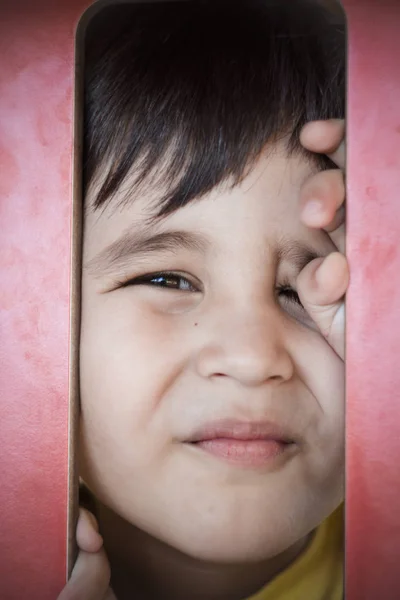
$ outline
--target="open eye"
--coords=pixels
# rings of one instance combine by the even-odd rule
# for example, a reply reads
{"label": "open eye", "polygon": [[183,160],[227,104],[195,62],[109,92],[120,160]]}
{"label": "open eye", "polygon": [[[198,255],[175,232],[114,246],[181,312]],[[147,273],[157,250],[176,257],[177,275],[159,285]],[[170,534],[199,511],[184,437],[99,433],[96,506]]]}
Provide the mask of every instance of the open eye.
{"label": "open eye", "polygon": [[121,287],[126,287],[136,285],[144,285],[172,290],[192,292],[198,292],[199,290],[188,278],[178,273],[168,272],[161,272],[163,273],[148,274],[129,280],[121,285]]}

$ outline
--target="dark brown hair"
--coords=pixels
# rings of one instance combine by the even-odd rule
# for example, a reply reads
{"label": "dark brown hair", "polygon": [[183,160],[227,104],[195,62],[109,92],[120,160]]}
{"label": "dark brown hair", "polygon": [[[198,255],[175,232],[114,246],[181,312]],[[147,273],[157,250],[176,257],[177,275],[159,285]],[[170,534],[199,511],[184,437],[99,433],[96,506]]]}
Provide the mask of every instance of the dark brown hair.
{"label": "dark brown hair", "polygon": [[[124,4],[105,7],[88,27],[86,40],[84,173],[86,190],[98,176],[102,183],[94,203],[95,209],[104,206],[129,178],[129,188],[123,200],[130,201],[144,184],[158,190],[159,215],[166,215],[208,192],[223,181],[238,183],[269,142],[286,137],[288,154],[305,152],[299,144],[299,132],[306,122],[317,119],[343,118],[345,110],[345,27],[339,18],[310,0],[196,0],[189,2],[165,2],[148,4]],[[322,168],[330,164],[328,160],[309,155]]]}

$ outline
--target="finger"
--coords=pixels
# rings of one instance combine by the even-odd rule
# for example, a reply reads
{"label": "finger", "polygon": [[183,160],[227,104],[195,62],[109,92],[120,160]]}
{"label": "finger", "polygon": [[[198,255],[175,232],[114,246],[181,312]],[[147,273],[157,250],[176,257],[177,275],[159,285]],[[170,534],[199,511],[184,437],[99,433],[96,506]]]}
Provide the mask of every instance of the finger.
{"label": "finger", "polygon": [[341,170],[335,169],[334,170],[322,171],[312,176],[304,183],[300,192],[300,200],[301,220],[307,226],[313,228],[324,229],[329,233],[336,230],[344,223],[345,217],[344,201],[346,192],[343,174]]}
{"label": "finger", "polygon": [[311,152],[328,155],[341,169],[345,168],[346,155],[345,146],[345,121],[341,119],[333,119],[324,121],[314,121],[306,124],[303,128],[300,134],[300,141],[303,146]]}
{"label": "finger", "polygon": [[109,586],[111,573],[109,564],[104,549],[96,553],[80,552],[76,563],[72,572],[71,577],[66,586],[59,596],[57,600],[99,600],[112,599],[111,592]]}
{"label": "finger", "polygon": [[97,522],[93,514],[86,510],[87,509],[80,508],[79,513],[79,517],[77,525],[76,536],[78,546],[82,551],[95,553],[99,551],[103,544],[103,540],[98,530],[99,530]]}
{"label": "finger", "polygon": [[344,326],[345,309],[343,299],[349,283],[349,272],[347,260],[341,253],[332,253],[324,259],[317,259],[311,262],[299,275],[297,285],[300,300],[324,337],[340,357],[344,360],[344,347],[345,343]]}

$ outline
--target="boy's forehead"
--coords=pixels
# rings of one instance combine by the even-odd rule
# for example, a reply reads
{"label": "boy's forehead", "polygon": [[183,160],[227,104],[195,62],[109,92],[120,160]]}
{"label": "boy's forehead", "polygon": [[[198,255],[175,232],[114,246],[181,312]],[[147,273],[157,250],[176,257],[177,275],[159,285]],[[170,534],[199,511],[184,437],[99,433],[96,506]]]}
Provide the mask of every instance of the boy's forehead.
{"label": "boy's forehead", "polygon": [[[248,168],[241,181],[237,182],[232,179],[227,178],[210,191],[184,204],[180,199],[176,203],[176,209],[169,214],[174,215],[181,214],[186,207],[208,199],[214,202],[232,192],[249,192],[255,194],[264,188],[266,193],[276,192],[282,197],[282,186],[288,184],[286,188],[299,189],[307,177],[323,168],[321,162],[316,160],[312,153],[306,152],[300,154],[288,154],[286,142],[282,141],[267,145],[260,157],[249,163]],[[85,219],[90,222],[97,222],[106,218],[110,227],[110,220],[129,218],[138,223],[146,221],[152,224],[156,221],[162,222],[169,219],[167,214],[158,220],[160,208],[160,200],[170,193],[178,181],[168,182],[164,179],[162,174],[158,177],[153,175],[137,184],[134,168],[120,186],[101,208],[95,208],[96,199],[106,177],[102,175],[114,167],[111,161],[101,172],[90,187],[85,199]],[[163,171],[167,168],[164,164]],[[183,171],[182,177],[186,176]]]}

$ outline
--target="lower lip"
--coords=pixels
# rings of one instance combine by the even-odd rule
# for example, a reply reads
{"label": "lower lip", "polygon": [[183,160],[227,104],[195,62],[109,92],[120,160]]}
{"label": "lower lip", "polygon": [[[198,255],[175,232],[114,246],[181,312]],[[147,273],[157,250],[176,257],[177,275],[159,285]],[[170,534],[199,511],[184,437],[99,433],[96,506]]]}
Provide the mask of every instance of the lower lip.
{"label": "lower lip", "polygon": [[264,466],[283,454],[293,444],[289,444],[274,440],[241,440],[233,439],[220,438],[216,439],[202,441],[195,443],[195,446],[217,457],[239,466],[255,467]]}

